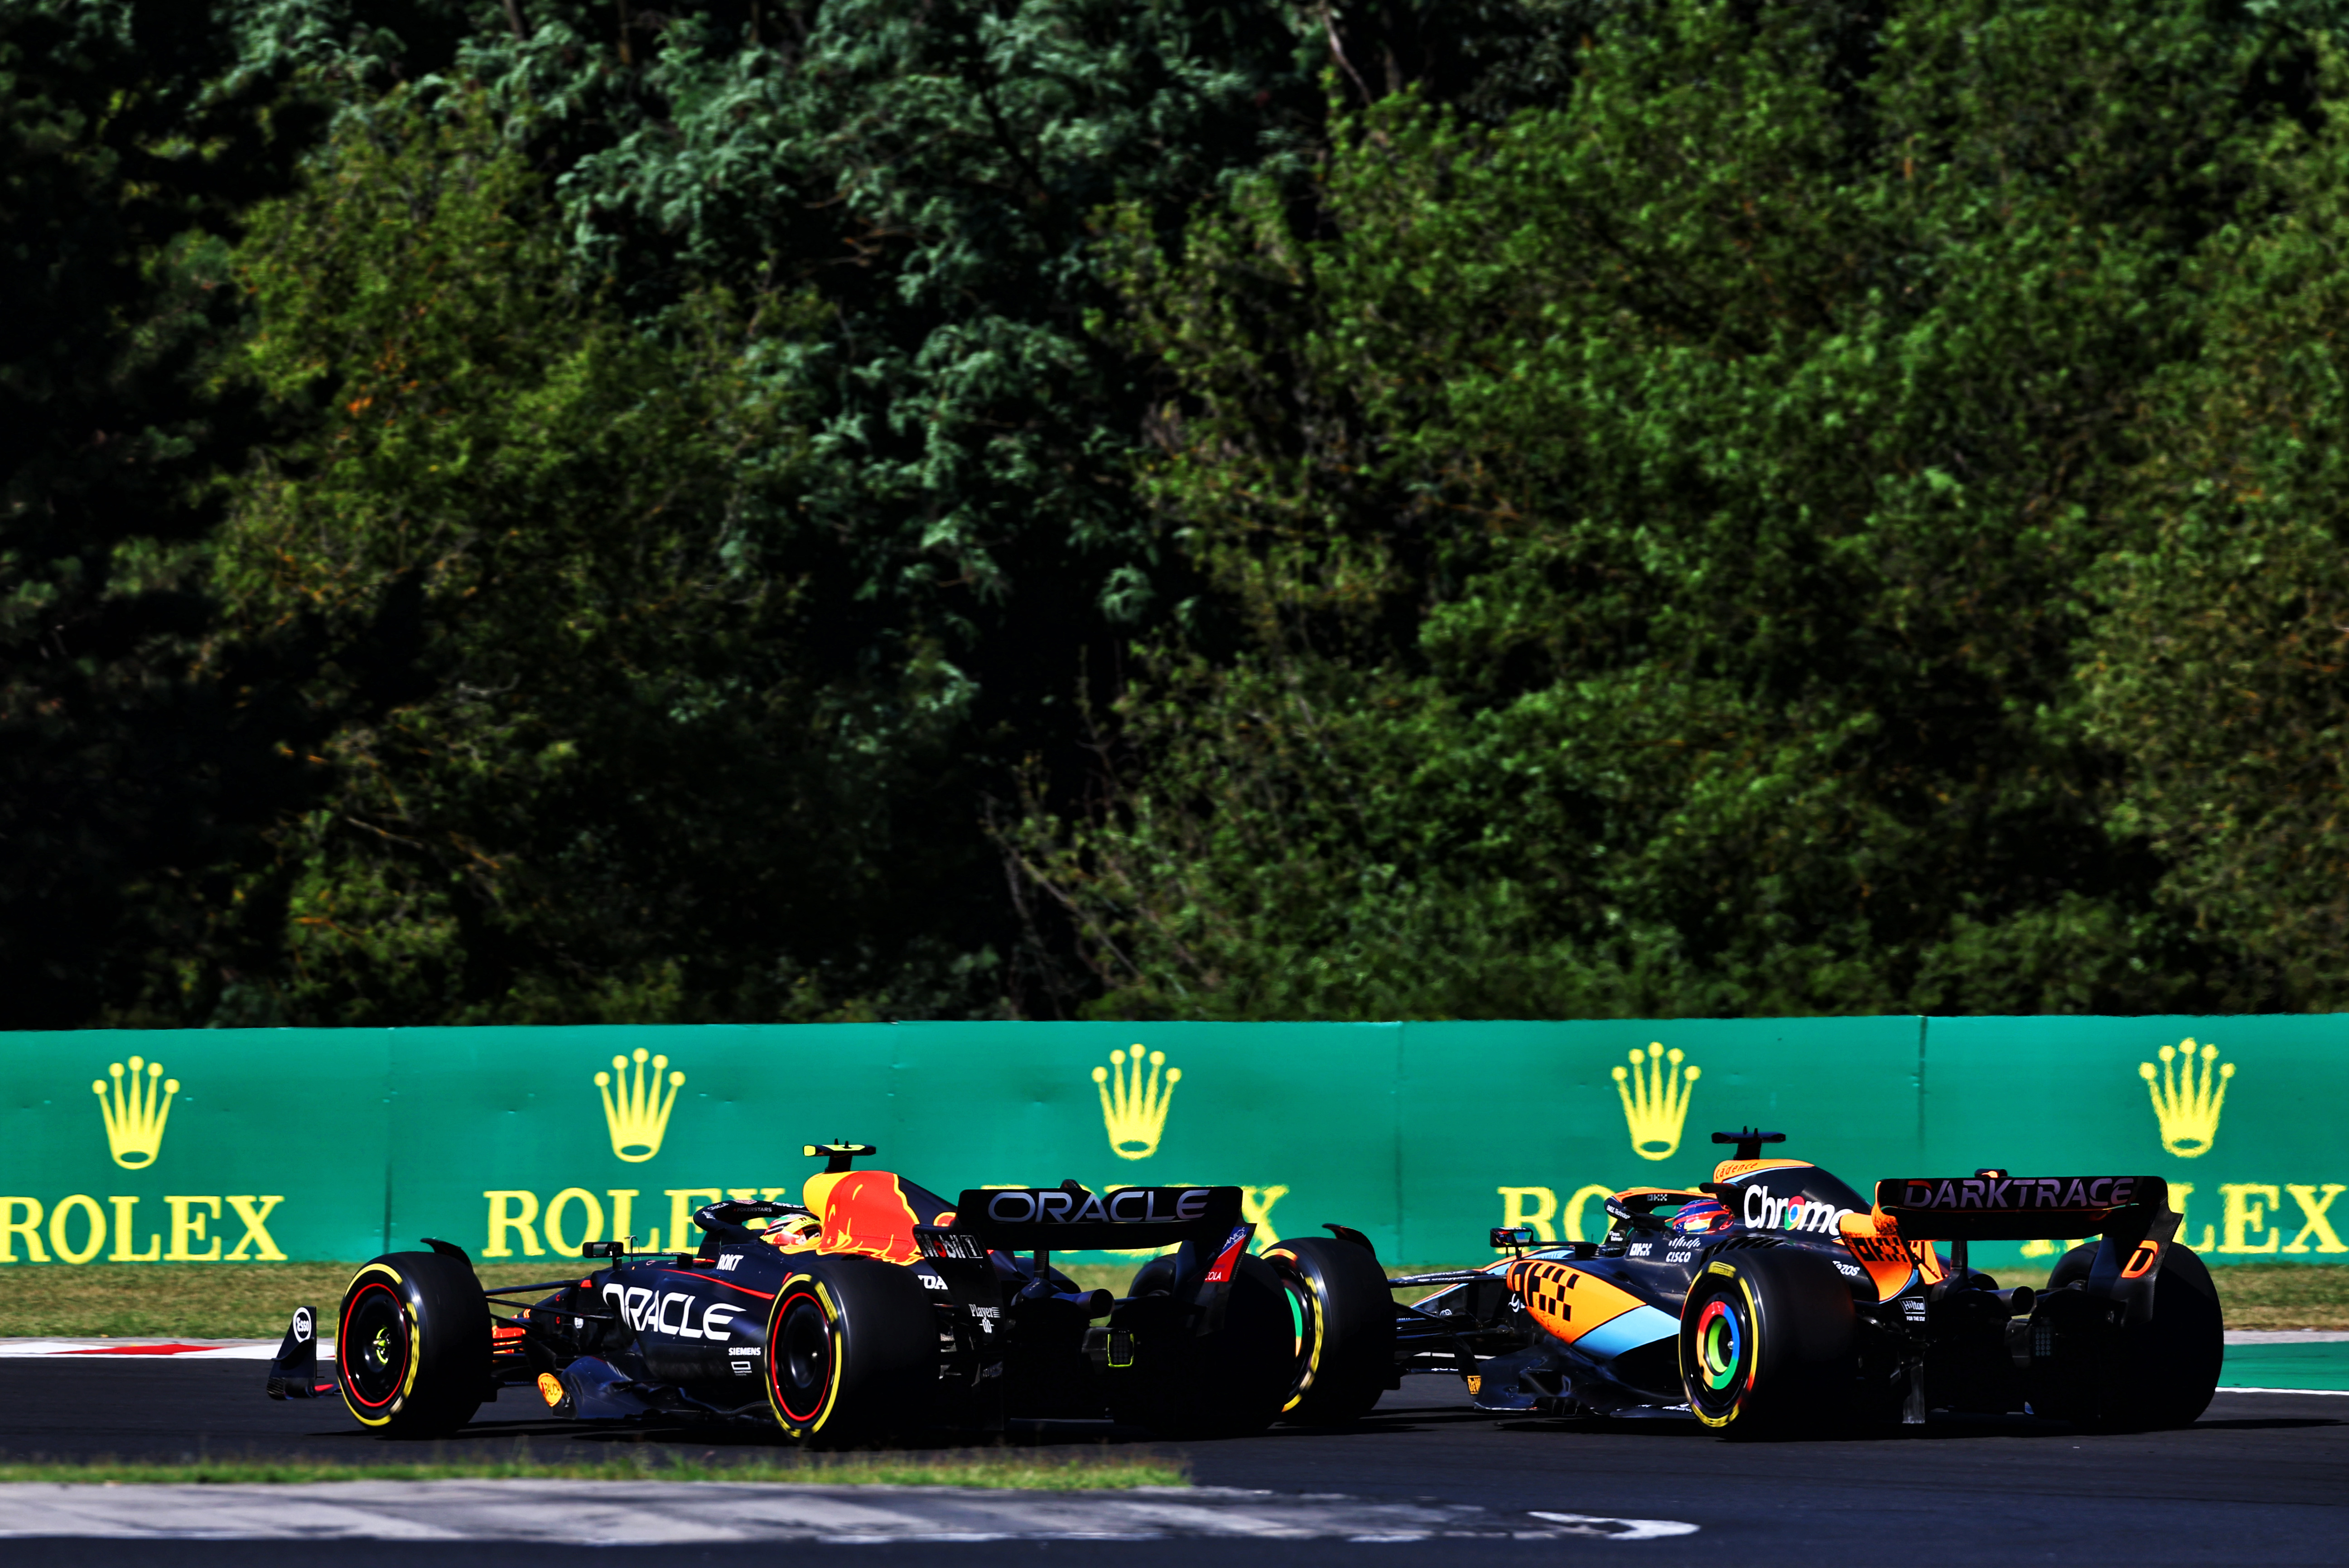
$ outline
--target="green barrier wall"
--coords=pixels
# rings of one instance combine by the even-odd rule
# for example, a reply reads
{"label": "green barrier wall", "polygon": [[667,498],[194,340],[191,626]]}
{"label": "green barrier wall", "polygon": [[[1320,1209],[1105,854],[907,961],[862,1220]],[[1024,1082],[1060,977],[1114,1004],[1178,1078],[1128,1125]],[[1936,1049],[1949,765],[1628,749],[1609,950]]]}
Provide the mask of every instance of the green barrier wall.
{"label": "green barrier wall", "polygon": [[[629,1232],[673,1247],[690,1209],[721,1193],[792,1198],[813,1166],[799,1147],[838,1137],[880,1145],[883,1164],[945,1194],[988,1184],[1235,1182],[1265,1241],[1337,1220],[1369,1231],[1386,1258],[1423,1263],[1479,1258],[1490,1226],[1521,1222],[1551,1238],[1596,1237],[1603,1193],[1633,1184],[1692,1185],[1711,1171],[1713,1130],[1752,1122],[1788,1132],[1785,1153],[1824,1164],[1865,1191],[1878,1177],[2008,1170],[2159,1173],[2186,1201],[2189,1240],[2214,1262],[2345,1260],[2349,1016],[1935,1019],[1364,1024],[1021,1024],[21,1033],[0,1040],[0,1264],[357,1259],[440,1235],[493,1261],[575,1253],[580,1242]],[[1982,1264],[2052,1259],[2057,1239],[1977,1247]]]}

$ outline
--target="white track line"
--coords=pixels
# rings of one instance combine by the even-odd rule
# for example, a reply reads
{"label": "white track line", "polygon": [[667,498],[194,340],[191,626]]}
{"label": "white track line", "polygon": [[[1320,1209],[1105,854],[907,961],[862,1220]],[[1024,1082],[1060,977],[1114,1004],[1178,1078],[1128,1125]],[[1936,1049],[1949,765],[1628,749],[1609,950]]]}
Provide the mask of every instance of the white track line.
{"label": "white track line", "polygon": [[52,1536],[127,1539],[347,1539],[651,1544],[694,1542],[802,1541],[828,1543],[1019,1540],[1134,1540],[1174,1537],[1418,1542],[1438,1539],[1548,1540],[1577,1536],[1633,1541],[1691,1534],[1699,1527],[1686,1521],[1494,1510],[1428,1500],[1398,1502],[1323,1494],[1299,1495],[1216,1488],[1143,1488],[1127,1491],[1055,1493],[974,1489],[536,1480],[116,1487],[26,1482],[0,1486],[0,1537]]}
{"label": "white track line", "polygon": [[2225,1330],[2224,1340],[2228,1345],[2300,1345],[2333,1344],[2349,1342],[2349,1331],[2316,1330]]}

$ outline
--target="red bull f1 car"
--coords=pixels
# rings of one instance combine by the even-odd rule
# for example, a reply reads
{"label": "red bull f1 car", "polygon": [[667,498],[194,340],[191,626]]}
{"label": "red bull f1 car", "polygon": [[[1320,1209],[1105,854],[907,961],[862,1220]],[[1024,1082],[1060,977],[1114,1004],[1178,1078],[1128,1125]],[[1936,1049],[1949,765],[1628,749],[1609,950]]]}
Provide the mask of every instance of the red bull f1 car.
{"label": "red bull f1 car", "polygon": [[[1396,1379],[1393,1304],[1369,1241],[1356,1233],[1281,1242],[1253,1256],[1237,1187],[978,1189],[949,1201],[895,1173],[854,1168],[870,1146],[809,1147],[828,1167],[805,1183],[802,1204],[730,1199],[695,1213],[703,1240],[693,1253],[635,1254],[621,1241],[589,1244],[577,1274],[527,1286],[484,1291],[460,1247],[428,1239],[429,1251],[387,1254],[360,1267],[340,1303],[331,1376],[320,1376],[312,1309],[300,1309],[268,1379],[272,1398],[339,1397],[360,1424],[387,1436],[438,1436],[459,1428],[503,1389],[528,1389],[554,1416],[584,1420],[740,1423],[772,1428],[791,1441],[837,1447],[922,1428],[1000,1429],[1007,1418],[1111,1418],[1169,1436],[1238,1435],[1275,1421],[1346,1422],[1367,1411]],[[1125,1296],[1080,1289],[1050,1262],[1055,1250],[1160,1250],[1139,1268]]]}
{"label": "red bull f1 car", "polygon": [[[1687,1414],[1731,1436],[1924,1420],[1929,1410],[2029,1414],[2099,1426],[2188,1425],[2208,1407],[2220,1370],[2224,1334],[2209,1269],[2175,1238],[2180,1220],[2156,1177],[2019,1177],[1987,1168],[1963,1177],[1882,1180],[1873,1202],[1813,1163],[1762,1156],[1783,1134],[1748,1130],[1713,1136],[1734,1151],[1695,1189],[1630,1189],[1607,1199],[1610,1227],[1604,1241],[1535,1247],[1530,1231],[1494,1231],[1492,1242],[1516,1255],[1487,1267],[1392,1281],[1441,1288],[1398,1314],[1397,1358],[1409,1370],[1459,1372],[1480,1409],[1567,1414]],[[2059,1259],[2044,1291],[2004,1288],[1967,1263],[1970,1241],[2100,1234]]]}

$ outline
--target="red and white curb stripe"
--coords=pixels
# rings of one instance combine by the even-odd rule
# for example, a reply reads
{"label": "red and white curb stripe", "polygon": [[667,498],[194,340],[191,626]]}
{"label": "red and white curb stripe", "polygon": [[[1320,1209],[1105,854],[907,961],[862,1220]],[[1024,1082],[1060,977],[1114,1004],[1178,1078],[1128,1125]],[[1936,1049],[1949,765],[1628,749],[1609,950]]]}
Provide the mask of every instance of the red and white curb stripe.
{"label": "red and white curb stripe", "polygon": [[[99,1358],[131,1357],[161,1360],[229,1360],[268,1361],[274,1359],[282,1340],[231,1340],[127,1336],[119,1338],[0,1337],[0,1358],[60,1356]],[[317,1343],[321,1363],[331,1363],[334,1341],[324,1338]]]}

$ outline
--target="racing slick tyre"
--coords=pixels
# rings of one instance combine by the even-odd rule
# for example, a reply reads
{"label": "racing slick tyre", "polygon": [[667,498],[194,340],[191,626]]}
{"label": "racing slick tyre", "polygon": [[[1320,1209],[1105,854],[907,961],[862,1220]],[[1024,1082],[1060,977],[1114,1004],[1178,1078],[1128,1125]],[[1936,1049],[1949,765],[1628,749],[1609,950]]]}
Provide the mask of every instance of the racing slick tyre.
{"label": "racing slick tyre", "polygon": [[433,1252],[401,1252],[381,1256],[359,1268],[347,1289],[339,1313],[336,1349],[337,1381],[345,1404],[356,1419],[382,1436],[402,1438],[442,1437],[465,1426],[492,1388],[492,1324],[481,1286],[465,1260]]}
{"label": "racing slick tyre", "polygon": [[1385,1274],[1372,1252],[1355,1242],[1334,1239],[1310,1238],[1278,1242],[1263,1254],[1279,1277],[1289,1311],[1294,1345],[1290,1381],[1278,1418],[1293,1424],[1332,1427],[1352,1424],[1370,1411],[1394,1380],[1395,1314]]}
{"label": "racing slick tyre", "polygon": [[[2064,1345],[2059,1359],[2071,1364],[2033,1377],[2033,1412],[2091,1425],[2127,1428],[2182,1427],[2192,1424],[2205,1411],[2217,1387],[2224,1355],[2223,1315],[2208,1267],[2191,1249],[2172,1241],[2162,1254],[2150,1322],[2127,1325],[2115,1340],[2099,1346],[2093,1330]],[[2044,1320],[2062,1334],[2066,1325],[2058,1292],[2090,1276],[2098,1245],[2091,1241],[2064,1254],[2051,1272],[2041,1314],[2034,1314],[2034,1338]]]}
{"label": "racing slick tyre", "polygon": [[1825,1255],[1792,1247],[1733,1251],[1707,1264],[1686,1295],[1678,1340],[1682,1377],[1691,1409],[1704,1424],[1731,1438],[1777,1436],[1843,1424],[1857,1413],[1856,1318],[1849,1286]]}
{"label": "racing slick tyre", "polygon": [[1260,1432],[1276,1419],[1294,1381],[1295,1343],[1287,1292],[1273,1266],[1255,1256],[1243,1255],[1230,1282],[1220,1326],[1208,1333],[1197,1333],[1189,1321],[1192,1308],[1165,1293],[1174,1282],[1172,1260],[1157,1259],[1136,1274],[1133,1298],[1121,1307],[1112,1324],[1130,1334],[1133,1349],[1126,1365],[1112,1360],[1106,1369],[1107,1405],[1112,1419],[1172,1438],[1236,1437]]}
{"label": "racing slick tyre", "polygon": [[938,1388],[938,1329],[926,1291],[913,1271],[875,1259],[844,1255],[811,1257],[799,1264],[778,1290],[768,1323],[766,1378],[771,1408],[785,1437],[804,1446],[848,1447],[919,1427],[933,1417]]}

